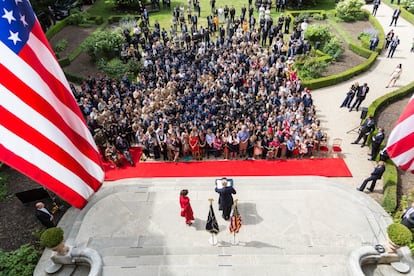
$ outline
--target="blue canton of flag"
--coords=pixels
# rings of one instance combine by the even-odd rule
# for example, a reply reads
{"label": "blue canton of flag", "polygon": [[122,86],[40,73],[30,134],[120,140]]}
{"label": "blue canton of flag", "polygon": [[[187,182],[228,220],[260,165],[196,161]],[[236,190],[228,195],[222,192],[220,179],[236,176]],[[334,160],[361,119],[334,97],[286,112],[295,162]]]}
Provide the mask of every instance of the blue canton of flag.
{"label": "blue canton of flag", "polygon": [[18,54],[23,47],[27,41],[31,30],[34,24],[35,20],[34,14],[32,11],[31,6],[29,2],[25,0],[2,0],[0,3],[0,11],[1,15],[0,24],[0,40],[15,53]]}

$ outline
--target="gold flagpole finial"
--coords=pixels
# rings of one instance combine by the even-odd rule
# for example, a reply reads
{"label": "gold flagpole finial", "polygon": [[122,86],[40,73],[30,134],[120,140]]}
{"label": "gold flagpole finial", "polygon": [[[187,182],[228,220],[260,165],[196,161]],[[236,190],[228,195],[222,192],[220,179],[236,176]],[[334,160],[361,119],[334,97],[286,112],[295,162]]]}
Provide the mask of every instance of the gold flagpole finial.
{"label": "gold flagpole finial", "polygon": [[213,198],[209,198],[208,200],[211,204],[212,203],[214,199]]}
{"label": "gold flagpole finial", "polygon": [[234,201],[234,205],[237,205],[238,201],[238,199],[235,199]]}

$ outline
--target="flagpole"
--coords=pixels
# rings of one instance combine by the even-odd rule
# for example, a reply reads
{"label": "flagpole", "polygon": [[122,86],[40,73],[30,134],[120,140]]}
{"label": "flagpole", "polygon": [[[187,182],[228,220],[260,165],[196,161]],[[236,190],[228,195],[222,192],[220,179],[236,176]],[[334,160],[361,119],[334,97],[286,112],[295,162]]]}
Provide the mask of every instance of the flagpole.
{"label": "flagpole", "polygon": [[[214,233],[212,231],[211,233],[211,237],[209,241],[209,243],[213,246],[215,246],[217,244],[217,240]],[[212,202],[215,200],[213,198],[209,198],[208,201],[210,202],[210,206],[212,206]]]}
{"label": "flagpole", "polygon": [[[235,199],[234,202],[233,215],[235,215],[235,212],[237,208],[237,205],[238,199]],[[236,245],[236,231],[233,231],[233,245]]]}

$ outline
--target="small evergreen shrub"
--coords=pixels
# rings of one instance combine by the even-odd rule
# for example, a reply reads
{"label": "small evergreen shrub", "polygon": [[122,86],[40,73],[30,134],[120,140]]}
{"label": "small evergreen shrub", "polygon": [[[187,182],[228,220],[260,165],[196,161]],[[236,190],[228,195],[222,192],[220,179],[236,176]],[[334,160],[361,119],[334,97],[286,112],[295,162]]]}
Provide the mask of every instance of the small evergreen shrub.
{"label": "small evergreen shrub", "polygon": [[83,12],[77,11],[73,11],[69,17],[67,19],[67,24],[70,25],[74,25],[78,26],[79,25],[87,22],[88,21],[87,14]]}
{"label": "small evergreen shrub", "polygon": [[344,51],[344,48],[339,40],[339,39],[335,36],[331,38],[328,43],[325,44],[322,49],[323,52],[331,56],[334,60],[338,60]]}
{"label": "small evergreen shrub", "polygon": [[319,20],[323,20],[325,19],[325,15],[320,13],[316,13],[312,15],[313,19],[317,20],[321,21]]}
{"label": "small evergreen shrub", "polygon": [[409,244],[412,240],[413,239],[413,235],[411,231],[405,226],[399,223],[392,223],[394,224],[389,225],[387,229],[387,233],[390,240],[395,244],[399,246],[405,246]]}
{"label": "small evergreen shrub", "polygon": [[330,40],[332,36],[329,27],[321,24],[310,24],[305,31],[305,38],[307,38],[314,46],[316,42],[319,42],[322,49],[324,45]]}
{"label": "small evergreen shrub", "polygon": [[362,8],[365,4],[366,3],[362,0],[343,0],[345,1],[340,1],[336,6],[336,15],[342,20],[346,22],[350,22],[360,20],[366,19],[367,17],[366,13],[362,10]]}
{"label": "small evergreen shrub", "polygon": [[67,39],[62,39],[58,41],[55,46],[54,49],[53,49],[56,54],[58,54],[65,50],[68,44],[68,43]]}
{"label": "small evergreen shrub", "polygon": [[295,64],[295,66],[301,79],[304,80],[309,80],[319,78],[322,74],[322,73],[326,71],[328,64],[326,61],[317,59],[318,58],[311,57],[313,58],[309,58],[302,64]]}
{"label": "small evergreen shrub", "polygon": [[115,49],[120,47],[124,40],[123,36],[119,32],[113,31],[96,31],[91,35],[83,42],[81,46],[83,50],[87,52],[90,57],[94,60],[98,60],[100,58],[104,58],[105,60],[109,60],[115,56]]}
{"label": "small evergreen shrub", "polygon": [[62,229],[58,227],[53,227],[46,230],[41,234],[40,239],[40,245],[48,248],[52,248],[60,244],[64,239],[64,233]]}

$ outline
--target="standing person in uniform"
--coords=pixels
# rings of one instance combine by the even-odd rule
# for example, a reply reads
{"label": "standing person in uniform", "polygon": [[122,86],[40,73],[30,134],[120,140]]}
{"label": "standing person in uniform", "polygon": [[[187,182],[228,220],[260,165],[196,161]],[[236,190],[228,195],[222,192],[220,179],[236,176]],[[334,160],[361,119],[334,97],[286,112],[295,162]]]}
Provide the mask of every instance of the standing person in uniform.
{"label": "standing person in uniform", "polygon": [[35,205],[36,208],[35,215],[38,219],[44,226],[48,228],[55,227],[55,225],[53,221],[54,218],[50,211],[45,208],[45,204],[42,202],[37,202]]}
{"label": "standing person in uniform", "polygon": [[357,190],[361,191],[365,191],[364,190],[366,186],[369,181],[373,181],[372,182],[368,190],[371,192],[373,192],[375,187],[376,181],[380,179],[381,179],[382,176],[385,170],[385,164],[383,161],[379,161],[377,166],[375,167],[373,172],[372,172],[370,177],[366,178],[361,185]]}
{"label": "standing person in uniform", "polygon": [[180,193],[180,197],[179,200],[181,208],[181,212],[180,215],[185,218],[185,221],[188,226],[191,226],[194,219],[193,212],[188,195],[188,191],[187,189],[183,189]]}
{"label": "standing person in uniform", "polygon": [[230,215],[233,203],[233,198],[232,194],[236,194],[235,190],[232,186],[228,186],[227,180],[223,178],[222,183],[223,187],[219,189],[216,186],[215,191],[220,194],[219,195],[219,209],[223,211],[222,216],[227,221],[230,217]]}

